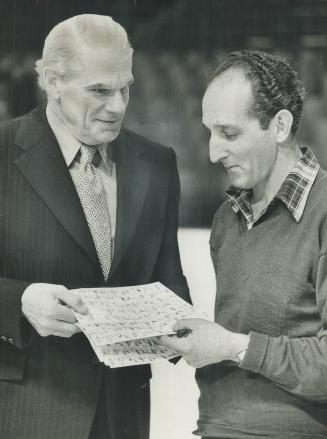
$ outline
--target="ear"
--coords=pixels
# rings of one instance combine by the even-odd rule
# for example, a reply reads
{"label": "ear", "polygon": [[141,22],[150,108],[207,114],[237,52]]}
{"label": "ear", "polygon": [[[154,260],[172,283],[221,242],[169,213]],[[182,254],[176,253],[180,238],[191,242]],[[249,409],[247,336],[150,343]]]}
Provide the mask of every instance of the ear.
{"label": "ear", "polygon": [[291,131],[293,120],[293,116],[289,110],[283,109],[284,110],[280,110],[274,117],[274,119],[276,130],[276,139],[278,143],[283,143],[288,137]]}
{"label": "ear", "polygon": [[51,98],[57,101],[60,99],[60,92],[62,81],[57,72],[56,72],[52,69],[49,67],[45,67],[43,71],[43,79],[46,87],[47,95]]}

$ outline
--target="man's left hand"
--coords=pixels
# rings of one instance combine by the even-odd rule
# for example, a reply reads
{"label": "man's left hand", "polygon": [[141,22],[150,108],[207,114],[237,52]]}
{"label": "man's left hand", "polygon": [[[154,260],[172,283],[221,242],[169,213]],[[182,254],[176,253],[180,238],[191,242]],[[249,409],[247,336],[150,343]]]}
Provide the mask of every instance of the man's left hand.
{"label": "man's left hand", "polygon": [[[188,364],[196,368],[200,368],[213,363],[217,363],[226,360],[237,361],[237,354],[243,350],[248,345],[249,339],[248,335],[230,332],[220,325],[203,319],[192,318],[179,320],[173,327],[177,335],[161,336],[161,342],[164,346],[180,353]],[[181,337],[177,334],[182,332],[189,334]]]}

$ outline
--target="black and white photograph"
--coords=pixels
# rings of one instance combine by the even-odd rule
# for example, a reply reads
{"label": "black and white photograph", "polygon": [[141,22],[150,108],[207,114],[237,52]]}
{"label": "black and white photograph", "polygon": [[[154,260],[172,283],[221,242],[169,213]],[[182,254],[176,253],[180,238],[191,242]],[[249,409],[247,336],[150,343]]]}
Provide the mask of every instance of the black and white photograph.
{"label": "black and white photograph", "polygon": [[0,0],[0,439],[327,439],[327,0]]}

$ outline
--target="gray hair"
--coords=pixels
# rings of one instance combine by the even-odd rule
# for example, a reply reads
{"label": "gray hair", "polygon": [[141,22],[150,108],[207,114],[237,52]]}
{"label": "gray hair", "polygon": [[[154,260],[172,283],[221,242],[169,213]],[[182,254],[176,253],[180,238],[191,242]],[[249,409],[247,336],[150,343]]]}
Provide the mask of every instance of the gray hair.
{"label": "gray hair", "polygon": [[56,25],[50,32],[45,40],[42,57],[35,64],[35,69],[37,73],[39,86],[46,91],[46,87],[43,76],[44,68],[51,67],[61,78],[66,80],[75,77],[83,68],[83,62],[82,58],[83,52],[87,49],[102,48],[114,51],[121,51],[128,52],[131,56],[133,51],[128,40],[127,34],[123,27],[108,16],[92,14],[81,14],[63,21]]}

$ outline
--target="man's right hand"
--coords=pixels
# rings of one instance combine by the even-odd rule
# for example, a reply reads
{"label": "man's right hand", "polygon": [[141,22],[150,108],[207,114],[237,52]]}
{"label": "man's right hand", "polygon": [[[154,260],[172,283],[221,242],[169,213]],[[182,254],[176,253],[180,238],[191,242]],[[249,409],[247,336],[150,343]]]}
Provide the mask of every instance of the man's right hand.
{"label": "man's right hand", "polygon": [[41,283],[33,283],[24,292],[22,296],[22,312],[30,323],[39,334],[44,337],[51,335],[68,338],[81,330],[76,324],[76,319],[72,310],[83,314],[87,314],[87,309],[80,298],[73,294],[65,287],[61,285]]}

